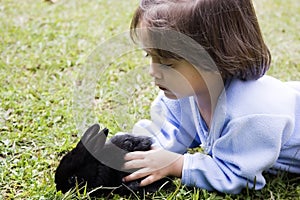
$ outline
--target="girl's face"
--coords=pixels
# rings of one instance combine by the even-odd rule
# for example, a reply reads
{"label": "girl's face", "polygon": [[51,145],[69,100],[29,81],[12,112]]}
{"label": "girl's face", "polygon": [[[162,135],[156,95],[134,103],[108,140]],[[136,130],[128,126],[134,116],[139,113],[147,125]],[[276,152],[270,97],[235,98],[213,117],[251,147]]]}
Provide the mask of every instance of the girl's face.
{"label": "girl's face", "polygon": [[200,96],[209,94],[208,89],[204,79],[211,72],[207,72],[197,69],[192,65],[188,62],[184,60],[179,60],[168,58],[164,58],[160,57],[154,53],[149,53],[151,56],[151,60],[149,72],[154,79],[156,87],[157,86],[164,92],[165,96],[171,99],[176,99],[185,97],[190,96],[196,96],[194,95]]}

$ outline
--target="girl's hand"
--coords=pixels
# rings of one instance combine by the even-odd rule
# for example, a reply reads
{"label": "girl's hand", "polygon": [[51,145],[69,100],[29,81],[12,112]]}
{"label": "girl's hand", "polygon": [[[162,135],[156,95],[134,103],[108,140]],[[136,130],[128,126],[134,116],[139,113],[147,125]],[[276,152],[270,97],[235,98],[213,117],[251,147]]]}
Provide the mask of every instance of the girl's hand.
{"label": "girl's hand", "polygon": [[139,169],[131,174],[127,176],[122,179],[126,182],[135,180],[141,178],[146,177],[141,181],[140,186],[145,186],[150,184],[164,177],[169,176],[181,177],[182,170],[183,164],[183,155],[175,153],[165,150],[161,148],[153,148],[152,150],[146,151],[139,151],[127,153],[124,158],[125,160],[124,169],[128,170],[129,169]]}

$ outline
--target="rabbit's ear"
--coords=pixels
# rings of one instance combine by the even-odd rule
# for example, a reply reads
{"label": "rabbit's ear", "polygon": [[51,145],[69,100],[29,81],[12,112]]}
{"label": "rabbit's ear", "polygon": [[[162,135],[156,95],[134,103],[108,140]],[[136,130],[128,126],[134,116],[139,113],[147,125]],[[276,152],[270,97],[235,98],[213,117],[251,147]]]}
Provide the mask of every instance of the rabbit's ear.
{"label": "rabbit's ear", "polygon": [[100,127],[98,124],[94,124],[94,125],[88,128],[81,139],[82,144],[83,144],[88,151],[95,157],[96,154],[100,152],[104,145],[106,141],[107,135],[109,131],[107,128],[104,128],[99,134]]}
{"label": "rabbit's ear", "polygon": [[93,125],[86,130],[81,139],[82,143],[86,144],[87,143],[92,140],[94,140],[93,138],[97,135],[100,129],[100,126],[97,124],[95,124]]}
{"label": "rabbit's ear", "polygon": [[100,132],[100,134],[104,134],[107,138],[109,130],[106,128],[102,129]]}

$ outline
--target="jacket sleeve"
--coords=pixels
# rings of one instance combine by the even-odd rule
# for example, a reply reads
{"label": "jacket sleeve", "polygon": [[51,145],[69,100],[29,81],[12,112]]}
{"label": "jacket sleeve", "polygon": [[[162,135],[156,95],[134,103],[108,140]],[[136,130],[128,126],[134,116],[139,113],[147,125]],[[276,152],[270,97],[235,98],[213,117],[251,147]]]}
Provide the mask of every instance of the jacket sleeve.
{"label": "jacket sleeve", "polygon": [[200,142],[197,138],[197,132],[195,126],[192,122],[189,117],[184,118],[181,116],[185,116],[187,111],[190,107],[188,100],[186,102],[182,102],[174,100],[169,100],[165,98],[161,93],[155,100],[152,104],[151,109],[151,121],[146,119],[138,121],[133,128],[132,133],[138,135],[145,135],[149,136],[153,138],[154,145],[159,146],[170,151],[182,154],[186,152],[189,147],[200,145]]}
{"label": "jacket sleeve", "polygon": [[276,161],[279,155],[281,146],[287,139],[282,137],[283,133],[293,132],[293,122],[291,118],[287,116],[255,115],[251,116],[246,116],[230,121],[223,130],[221,136],[213,143],[211,155],[208,155],[200,153],[184,155],[184,163],[182,175],[182,182],[187,185],[202,188],[209,190],[216,190],[227,193],[239,193],[242,189],[247,187],[251,188],[260,189],[265,185],[265,180],[261,173],[270,168]]}

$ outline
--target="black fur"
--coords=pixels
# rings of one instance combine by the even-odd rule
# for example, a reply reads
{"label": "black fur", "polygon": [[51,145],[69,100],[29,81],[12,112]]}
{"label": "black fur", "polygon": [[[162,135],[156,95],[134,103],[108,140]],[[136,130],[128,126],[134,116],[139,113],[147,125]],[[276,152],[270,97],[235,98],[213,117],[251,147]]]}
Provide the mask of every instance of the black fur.
{"label": "black fur", "polygon": [[[103,129],[99,134],[98,132],[100,128],[99,125],[94,125],[88,129],[82,139],[75,148],[66,154],[62,159],[56,171],[55,176],[56,189],[64,193],[73,188],[75,188],[76,184],[81,188],[87,184],[88,192],[97,187],[113,188],[115,189],[107,189],[101,188],[92,193],[92,196],[99,196],[106,195],[112,192],[117,194],[124,195],[128,194],[132,191],[139,193],[143,192],[156,192],[161,186],[170,184],[169,178],[163,179],[145,187],[139,187],[139,181],[134,181],[126,183],[122,183],[122,178],[129,174],[129,172],[125,172],[121,170],[124,163],[124,156],[127,152],[138,151],[145,151],[150,150],[152,143],[151,138],[141,136],[137,137],[129,134],[119,135],[113,136],[109,142],[104,142],[108,133],[108,129]],[[89,152],[89,151],[93,151],[93,155]],[[104,138],[100,138],[101,135]],[[113,168],[108,166],[114,166]]]}

